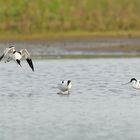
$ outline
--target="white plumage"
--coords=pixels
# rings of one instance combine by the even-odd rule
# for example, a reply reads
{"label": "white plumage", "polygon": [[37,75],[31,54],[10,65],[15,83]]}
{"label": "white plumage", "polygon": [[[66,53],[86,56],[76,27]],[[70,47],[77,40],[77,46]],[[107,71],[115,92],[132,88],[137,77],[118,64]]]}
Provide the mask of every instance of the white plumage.
{"label": "white plumage", "polygon": [[11,62],[9,61],[13,60],[19,64],[21,67],[21,62],[20,61],[22,57],[25,57],[26,60],[30,67],[31,67],[32,71],[34,71],[34,67],[29,53],[26,49],[23,49],[18,52],[19,51],[16,51],[14,46],[9,46],[11,47],[6,48],[2,56],[0,57],[0,61],[5,57],[6,58],[5,63],[7,62]]}
{"label": "white plumage", "polygon": [[70,80],[66,81],[63,80],[59,85],[58,83],[58,87],[60,91],[59,95],[60,94],[70,94],[70,92],[72,85]]}
{"label": "white plumage", "polygon": [[127,83],[126,84],[132,83],[132,87],[136,89],[140,89],[140,80],[138,80],[134,78],[133,78]]}

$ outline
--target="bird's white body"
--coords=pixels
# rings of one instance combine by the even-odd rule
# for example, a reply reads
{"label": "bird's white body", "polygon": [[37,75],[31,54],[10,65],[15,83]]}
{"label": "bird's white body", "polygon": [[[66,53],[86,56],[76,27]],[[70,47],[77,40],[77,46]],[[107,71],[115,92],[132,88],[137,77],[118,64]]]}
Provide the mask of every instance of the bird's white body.
{"label": "bird's white body", "polygon": [[140,90],[140,80],[134,79],[136,78],[131,78],[131,80],[127,83],[124,85],[131,83],[133,88],[138,89]]}
{"label": "bird's white body", "polygon": [[17,52],[13,53],[15,54],[12,54],[13,61],[14,59],[16,62],[17,58],[19,61],[22,57],[21,53]]}
{"label": "bird's white body", "polygon": [[62,81],[59,85],[58,83],[58,88],[61,92],[61,94],[70,94],[70,92],[72,85],[70,80],[66,81]]}
{"label": "bird's white body", "polygon": [[133,80],[132,83],[132,87],[136,89],[140,89],[140,80],[135,80],[137,81]]}
{"label": "bird's white body", "polygon": [[25,57],[26,60],[29,65],[34,72],[34,69],[32,61],[30,57],[30,56],[29,52],[25,49],[20,50],[19,52],[15,50],[15,47],[11,46],[8,48],[6,48],[3,54],[0,58],[0,62],[3,58],[4,56],[6,58],[5,63],[8,62],[10,62],[12,60],[16,61],[21,67],[20,61],[22,57]]}

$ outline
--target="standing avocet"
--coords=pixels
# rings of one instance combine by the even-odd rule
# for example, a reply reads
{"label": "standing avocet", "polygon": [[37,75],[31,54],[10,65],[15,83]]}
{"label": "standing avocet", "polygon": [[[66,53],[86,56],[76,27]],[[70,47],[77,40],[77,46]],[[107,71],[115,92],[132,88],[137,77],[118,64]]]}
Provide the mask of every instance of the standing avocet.
{"label": "standing avocet", "polygon": [[63,80],[59,85],[58,83],[58,87],[60,91],[61,92],[57,94],[70,94],[71,86],[72,88],[71,80],[65,81]]}
{"label": "standing avocet", "polygon": [[140,80],[135,80],[137,79],[133,78],[127,83],[126,84],[132,83],[132,87],[136,89],[140,89]]}
{"label": "standing avocet", "polygon": [[3,54],[0,58],[0,62],[5,56],[6,58],[5,63],[11,61],[12,60],[16,61],[21,67],[20,61],[22,57],[25,57],[26,60],[30,67],[31,67],[32,71],[34,71],[34,67],[29,53],[26,49],[23,49],[18,52],[19,51],[16,51],[14,46],[9,46],[11,47],[6,48]]}

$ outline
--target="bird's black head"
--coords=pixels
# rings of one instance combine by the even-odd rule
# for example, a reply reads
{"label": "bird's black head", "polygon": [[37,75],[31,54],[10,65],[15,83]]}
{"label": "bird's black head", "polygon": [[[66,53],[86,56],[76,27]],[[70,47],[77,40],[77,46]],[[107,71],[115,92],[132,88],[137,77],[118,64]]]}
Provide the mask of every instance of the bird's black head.
{"label": "bird's black head", "polygon": [[13,48],[15,46],[12,45],[10,46],[9,47],[9,48]]}
{"label": "bird's black head", "polygon": [[138,81],[134,78],[131,78],[130,82],[134,81]]}
{"label": "bird's black head", "polygon": [[71,80],[68,80],[67,83],[68,86],[71,82]]}

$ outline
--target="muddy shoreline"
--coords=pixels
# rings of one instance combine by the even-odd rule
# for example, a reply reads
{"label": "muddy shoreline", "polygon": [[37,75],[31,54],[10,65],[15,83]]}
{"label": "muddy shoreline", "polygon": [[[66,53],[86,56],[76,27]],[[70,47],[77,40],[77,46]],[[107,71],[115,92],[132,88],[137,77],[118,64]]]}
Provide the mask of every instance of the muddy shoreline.
{"label": "muddy shoreline", "polygon": [[2,52],[4,48],[6,48],[7,47],[9,43],[13,45],[18,49],[25,48],[29,50],[34,57],[40,57],[44,58],[48,56],[53,57],[67,58],[75,56],[77,58],[85,57],[89,58],[98,57],[123,57],[130,57],[134,56],[135,57],[139,57],[140,55],[140,38],[138,37],[129,37],[121,38],[123,37],[117,38],[109,38],[101,37],[99,38],[84,38],[86,39],[80,38],[74,38],[62,40],[47,40],[21,41],[0,41],[0,51]]}

